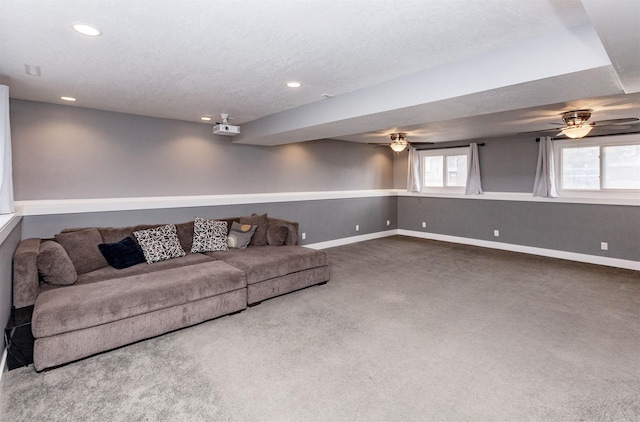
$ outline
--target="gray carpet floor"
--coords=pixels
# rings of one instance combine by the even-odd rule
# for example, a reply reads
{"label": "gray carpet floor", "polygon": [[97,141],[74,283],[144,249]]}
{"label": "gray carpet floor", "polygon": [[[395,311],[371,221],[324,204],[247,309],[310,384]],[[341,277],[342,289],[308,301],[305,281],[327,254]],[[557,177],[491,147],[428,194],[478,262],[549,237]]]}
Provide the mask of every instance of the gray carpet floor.
{"label": "gray carpet floor", "polygon": [[328,249],[332,273],[331,282],[266,301],[239,314],[218,319],[86,359],[38,375],[31,366],[3,374],[0,390],[0,420],[12,421],[504,421],[640,421],[640,277],[638,272],[447,243],[396,236]]}

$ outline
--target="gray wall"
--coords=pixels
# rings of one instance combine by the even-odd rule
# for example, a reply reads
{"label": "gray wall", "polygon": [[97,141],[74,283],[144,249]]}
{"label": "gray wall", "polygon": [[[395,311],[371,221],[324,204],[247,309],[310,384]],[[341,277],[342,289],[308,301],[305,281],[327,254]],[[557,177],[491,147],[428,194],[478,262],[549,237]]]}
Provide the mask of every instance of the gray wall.
{"label": "gray wall", "polygon": [[[13,254],[21,238],[21,223],[19,223],[11,232],[5,240],[0,245],[0,319],[1,327],[3,330],[9,320],[12,303],[12,260]],[[4,342],[4,336],[2,341]],[[3,350],[5,345],[3,344]],[[2,351],[0,352],[1,357]]]}
{"label": "gray wall", "polygon": [[[24,216],[23,237],[50,237],[65,228],[90,226],[115,227],[147,223],[151,224],[178,223],[192,220],[196,217],[219,218],[249,215],[254,212],[260,214],[266,213],[271,216],[299,222],[300,232],[305,232],[307,236],[302,244],[316,243],[358,235],[373,233],[396,228],[397,214],[397,197],[375,197],[367,198],[343,199],[221,206],[110,212],[67,214],[60,215]],[[391,220],[391,226],[386,226],[386,220]],[[360,231],[355,231],[355,225],[360,225]]]}
{"label": "gray wall", "polygon": [[[422,197],[399,197],[398,202],[398,228],[403,229],[455,236],[564,251],[636,261],[640,261],[640,207],[579,204],[528,202]],[[600,244],[608,241],[609,250],[605,251],[600,250]],[[492,232],[499,229],[500,237],[494,237]],[[422,221],[427,223],[426,230],[421,227]]]}
{"label": "gray wall", "polygon": [[[15,200],[26,200],[164,196],[386,189],[393,187],[393,156],[390,150],[367,145],[326,140],[287,145],[280,147],[262,147],[232,144],[230,138],[213,136],[211,125],[154,118],[11,99],[11,117]],[[33,216],[24,216],[22,223],[0,247],[0,271],[4,277],[0,282],[0,322],[6,322],[11,304],[11,257],[20,237],[49,237],[64,228],[90,226],[119,226],[143,223],[174,223],[192,220],[195,216],[210,217],[241,216],[255,212],[296,221],[307,235],[306,244],[377,232],[395,227],[397,219],[397,198],[382,197],[264,204]],[[392,220],[392,226],[386,227],[386,220]],[[355,231],[355,224],[360,224],[360,232]]]}
{"label": "gray wall", "polygon": [[13,99],[10,103],[11,115],[15,200],[193,195],[367,189],[392,189],[393,156],[391,150],[360,144],[326,140],[301,143],[277,147],[265,147],[231,144],[232,138],[212,135],[212,125],[146,117]]}
{"label": "gray wall", "polygon": [[[398,199],[399,216],[398,225],[400,229],[412,230],[491,241],[638,261],[640,257],[640,207],[627,206],[568,203],[528,202],[426,197],[402,197]],[[509,192],[532,193],[538,152],[535,136],[519,136],[480,140],[486,144],[479,149],[483,191],[488,192]],[[403,153],[394,158],[394,188],[406,189],[407,154]],[[603,252],[600,248],[600,242],[609,242],[609,250]],[[451,142],[441,146],[463,145],[469,143]],[[501,232],[498,239],[492,235],[495,228]],[[424,230],[421,225],[424,220],[428,227]]]}
{"label": "gray wall", "polygon": [[[536,136],[514,136],[474,141],[480,143],[486,143],[479,150],[482,185],[484,191],[491,192],[532,192],[536,168],[538,149],[538,145],[535,141]],[[407,151],[394,155],[393,183],[395,189],[406,189],[407,165]],[[435,146],[447,146],[468,145],[470,142],[450,142],[439,144]]]}

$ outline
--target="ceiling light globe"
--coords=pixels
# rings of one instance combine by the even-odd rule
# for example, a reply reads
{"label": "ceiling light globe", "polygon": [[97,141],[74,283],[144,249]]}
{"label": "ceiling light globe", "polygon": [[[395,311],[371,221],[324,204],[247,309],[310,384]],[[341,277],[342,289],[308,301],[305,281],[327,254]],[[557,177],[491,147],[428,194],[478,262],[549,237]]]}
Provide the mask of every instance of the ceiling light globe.
{"label": "ceiling light globe", "polygon": [[408,143],[406,140],[402,139],[403,140],[394,140],[390,145],[390,147],[393,151],[398,152],[402,152],[407,147]]}
{"label": "ceiling light globe", "polygon": [[575,139],[579,139],[584,137],[592,130],[593,126],[589,125],[581,125],[583,126],[572,127],[566,128],[561,130],[563,134],[570,138]]}

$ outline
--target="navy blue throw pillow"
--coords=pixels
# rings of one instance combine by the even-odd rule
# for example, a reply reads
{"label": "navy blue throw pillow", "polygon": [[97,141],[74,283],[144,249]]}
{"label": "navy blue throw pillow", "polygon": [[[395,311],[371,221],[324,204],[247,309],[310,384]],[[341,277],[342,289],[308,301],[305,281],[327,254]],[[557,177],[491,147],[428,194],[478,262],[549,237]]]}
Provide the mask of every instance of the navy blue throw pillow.
{"label": "navy blue throw pillow", "polygon": [[120,241],[113,243],[99,244],[98,247],[100,251],[110,266],[111,266],[117,269],[123,269],[146,261],[143,253],[132,237],[127,237]]}

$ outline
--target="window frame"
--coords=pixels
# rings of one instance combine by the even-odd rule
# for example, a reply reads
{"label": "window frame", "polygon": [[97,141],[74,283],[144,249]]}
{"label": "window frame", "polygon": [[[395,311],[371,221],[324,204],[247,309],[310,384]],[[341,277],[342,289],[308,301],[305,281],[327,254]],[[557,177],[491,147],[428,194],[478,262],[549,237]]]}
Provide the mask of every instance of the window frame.
{"label": "window frame", "polygon": [[466,188],[466,179],[464,186],[426,186],[425,179],[425,173],[426,167],[424,163],[426,157],[439,156],[443,156],[443,183],[446,183],[447,177],[447,161],[446,157],[451,156],[459,156],[464,155],[467,159],[467,167],[470,159],[470,146],[463,146],[461,147],[436,148],[421,150],[418,151],[420,163],[421,192],[428,193],[464,193]]}
{"label": "window frame", "polygon": [[[631,145],[640,145],[640,134],[627,134],[623,135],[616,135],[577,139],[557,140],[553,141],[554,165],[556,184],[558,195],[562,197],[585,198],[608,198],[631,199],[637,199],[640,193],[640,189],[630,189],[608,188],[604,188],[604,177],[606,170],[603,166],[604,157],[603,150],[605,147],[609,147]],[[599,175],[600,189],[566,189],[563,185],[563,151],[566,149],[582,148],[580,147],[599,147]]]}

